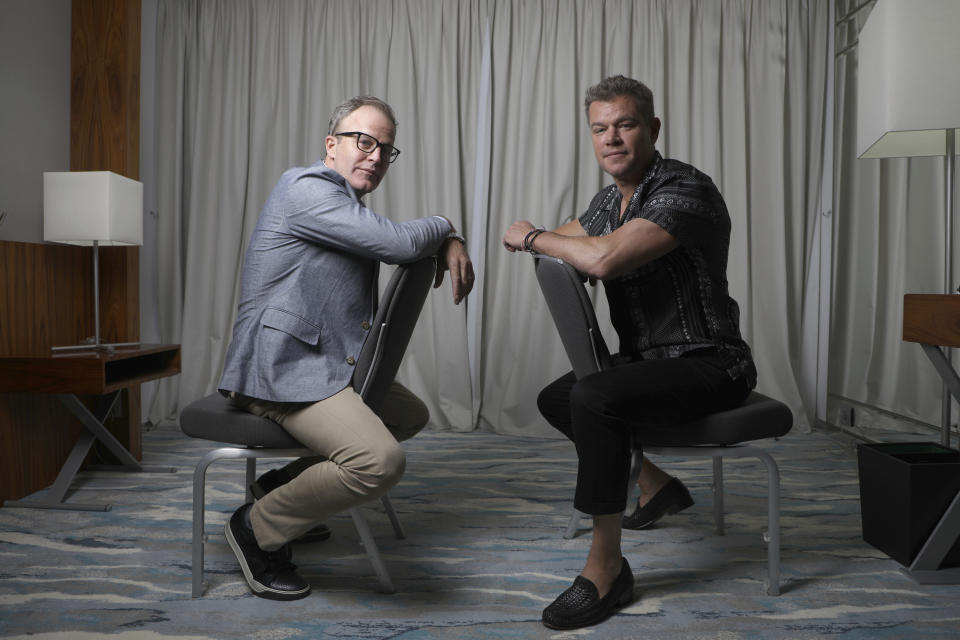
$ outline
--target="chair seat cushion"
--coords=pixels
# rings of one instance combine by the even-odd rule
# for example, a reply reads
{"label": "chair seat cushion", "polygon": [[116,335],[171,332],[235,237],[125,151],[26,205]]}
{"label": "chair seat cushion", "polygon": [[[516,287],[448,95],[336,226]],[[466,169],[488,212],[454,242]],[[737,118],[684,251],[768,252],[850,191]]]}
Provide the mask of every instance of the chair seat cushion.
{"label": "chair seat cushion", "polygon": [[792,412],[784,403],[752,391],[743,404],[733,409],[710,414],[683,424],[664,427],[638,427],[634,432],[635,442],[640,445],[671,447],[714,445],[732,445],[749,441],[784,436],[793,426]]}
{"label": "chair seat cushion", "polygon": [[249,447],[279,449],[304,448],[302,444],[291,436],[279,425],[271,420],[259,417],[237,407],[230,401],[217,392],[192,403],[182,410],[180,418],[181,429],[187,436]]}

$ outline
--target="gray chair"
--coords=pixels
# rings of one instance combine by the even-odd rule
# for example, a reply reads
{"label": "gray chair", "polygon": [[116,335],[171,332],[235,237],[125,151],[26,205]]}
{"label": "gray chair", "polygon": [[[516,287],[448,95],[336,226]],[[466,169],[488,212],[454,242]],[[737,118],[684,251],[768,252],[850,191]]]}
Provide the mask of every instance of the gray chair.
{"label": "gray chair", "polygon": [[[639,473],[643,453],[689,457],[711,457],[713,462],[713,508],[716,534],[724,535],[724,515],[723,458],[755,457],[766,465],[768,492],[768,528],[763,537],[768,547],[768,576],[766,591],[767,595],[779,595],[780,547],[779,488],[780,481],[777,464],[769,454],[762,449],[744,443],[756,440],[784,436],[793,426],[792,412],[783,403],[752,391],[743,404],[737,408],[708,415],[684,424],[664,429],[645,428],[635,436],[642,448],[634,448],[628,495],[628,504]],[[559,259],[537,254],[534,261],[537,279],[577,378],[611,367],[610,354],[600,332],[593,306],[583,284],[585,279],[575,268]],[[574,537],[583,514],[575,509],[565,533],[566,538]]]}
{"label": "gray chair", "polygon": [[[217,392],[192,403],[181,412],[180,427],[188,436],[232,444],[206,453],[194,470],[192,557],[192,597],[203,595],[205,504],[205,478],[208,465],[222,459],[246,458],[246,501],[253,501],[249,488],[256,476],[256,459],[261,458],[285,458],[317,455],[291,436],[275,422],[256,416],[236,407]],[[375,319],[357,361],[352,383],[367,405],[378,411],[395,376],[433,280],[436,267],[433,257],[397,267],[381,299]],[[392,594],[395,590],[364,516],[357,507],[349,512],[379,581],[381,591]],[[398,539],[403,539],[405,535],[388,497],[384,495],[381,500]]]}

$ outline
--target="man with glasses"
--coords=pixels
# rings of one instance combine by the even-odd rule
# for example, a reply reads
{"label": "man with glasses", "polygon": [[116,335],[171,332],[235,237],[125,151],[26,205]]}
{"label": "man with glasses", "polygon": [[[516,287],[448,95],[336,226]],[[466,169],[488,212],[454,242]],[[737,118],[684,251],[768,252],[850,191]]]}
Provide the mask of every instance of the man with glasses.
{"label": "man with glasses", "polygon": [[245,257],[238,312],[219,387],[238,407],[273,420],[319,456],[303,459],[258,479],[253,489],[260,499],[237,509],[226,525],[226,536],[255,595],[280,601],[306,597],[311,590],[291,562],[290,542],[312,531],[317,539],[330,534],[321,524],[329,516],[385,494],[401,477],[406,459],[398,441],[414,436],[430,416],[424,403],[395,381],[379,416],[370,410],[350,384],[355,363],[375,313],[379,262],[402,264],[435,254],[439,262],[435,288],[449,270],[455,305],[470,292],[475,277],[463,241],[450,221],[439,215],[396,224],[365,207],[362,197],[376,189],[400,152],[394,145],[397,122],[391,107],[377,98],[362,96],[348,100],[334,110],[325,141],[325,158],[311,167],[290,169],[283,174],[262,209]]}

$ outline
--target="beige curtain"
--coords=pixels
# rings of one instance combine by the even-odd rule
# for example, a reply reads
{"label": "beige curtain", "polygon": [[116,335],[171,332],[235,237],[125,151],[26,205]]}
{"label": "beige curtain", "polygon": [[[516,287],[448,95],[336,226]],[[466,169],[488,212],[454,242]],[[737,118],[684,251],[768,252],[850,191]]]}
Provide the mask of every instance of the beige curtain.
{"label": "beige curtain", "polygon": [[[903,294],[908,293],[945,293],[944,272],[944,158],[861,160],[856,158],[857,89],[857,49],[855,45],[837,59],[838,118],[837,124],[834,285],[831,317],[829,379],[831,423],[849,424],[849,407],[855,408],[855,426],[868,435],[879,430],[931,433],[930,426],[940,429],[941,381],[918,344],[902,341]],[[840,28],[837,45],[852,44],[869,13],[869,6]],[[838,4],[839,15],[856,7],[849,1]],[[954,422],[958,413],[953,405]]]}
{"label": "beige curtain", "polygon": [[[448,284],[429,298],[399,377],[429,403],[434,427],[468,430],[478,427],[514,434],[553,435],[536,413],[534,399],[541,386],[569,367],[536,286],[529,256],[506,254],[499,241],[506,226],[519,217],[552,227],[582,212],[593,193],[606,183],[593,158],[582,109],[583,90],[606,75],[623,72],[650,85],[664,126],[658,146],[664,155],[693,163],[714,178],[726,198],[734,224],[729,271],[732,294],[740,302],[742,328],[756,355],[761,390],[789,402],[804,425],[799,378],[804,290],[819,199],[828,21],[828,0],[645,0],[544,0],[540,2],[409,0],[347,1],[158,0],[157,23],[157,156],[160,326],[163,339],[183,344],[183,374],[163,384],[151,405],[150,420],[175,419],[179,408],[214,389],[230,334],[244,246],[267,194],[283,169],[319,159],[330,109],[346,96],[375,93],[393,104],[401,122],[396,144],[404,153],[370,201],[372,208],[399,220],[441,212],[466,233],[481,278],[466,305],[452,306]],[[602,318],[607,308],[601,294],[596,299]],[[604,327],[613,349],[617,339]]]}
{"label": "beige curtain", "polygon": [[[596,168],[582,106],[583,91],[602,77],[618,73],[642,79],[652,88],[663,127],[658,147],[664,155],[692,163],[713,177],[726,199],[732,218],[733,232],[728,272],[732,294],[741,306],[741,328],[752,345],[759,372],[759,389],[791,404],[801,429],[808,424],[800,402],[799,377],[804,286],[819,201],[828,18],[826,2],[666,2],[498,3],[493,14],[493,128],[490,217],[498,231],[519,216],[551,228],[581,213],[594,193],[609,180]],[[496,430],[508,425],[532,425],[530,432],[542,432],[532,398],[543,381],[564,373],[569,367],[536,286],[529,257],[507,255],[499,248],[499,236],[488,239],[488,257],[483,359],[484,364],[482,424]],[[618,345],[608,325],[605,333],[612,348]],[[597,306],[606,309],[600,293]]]}
{"label": "beige curtain", "polygon": [[[321,157],[330,112],[343,98],[372,93],[392,103],[400,121],[397,144],[403,153],[382,187],[367,200],[374,209],[398,220],[443,213],[463,229],[467,197],[471,190],[477,76],[486,3],[415,1],[404,2],[209,0],[196,2],[160,1],[158,8],[158,135],[160,326],[165,339],[183,343],[183,374],[161,387],[149,413],[152,422],[175,418],[180,407],[215,389],[230,335],[244,250],[262,204],[281,173],[290,166],[311,164]],[[428,301],[400,377],[426,399],[439,424],[470,425],[471,391],[467,360],[465,307],[454,308],[448,284]]]}

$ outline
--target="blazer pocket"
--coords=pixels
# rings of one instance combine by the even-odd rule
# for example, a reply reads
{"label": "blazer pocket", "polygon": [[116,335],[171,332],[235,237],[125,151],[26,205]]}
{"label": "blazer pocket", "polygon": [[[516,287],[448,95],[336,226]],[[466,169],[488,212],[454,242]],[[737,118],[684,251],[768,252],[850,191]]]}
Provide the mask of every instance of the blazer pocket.
{"label": "blazer pocket", "polygon": [[320,342],[321,328],[296,315],[275,307],[267,307],[261,318],[261,325],[281,331],[307,344],[315,346]]}

